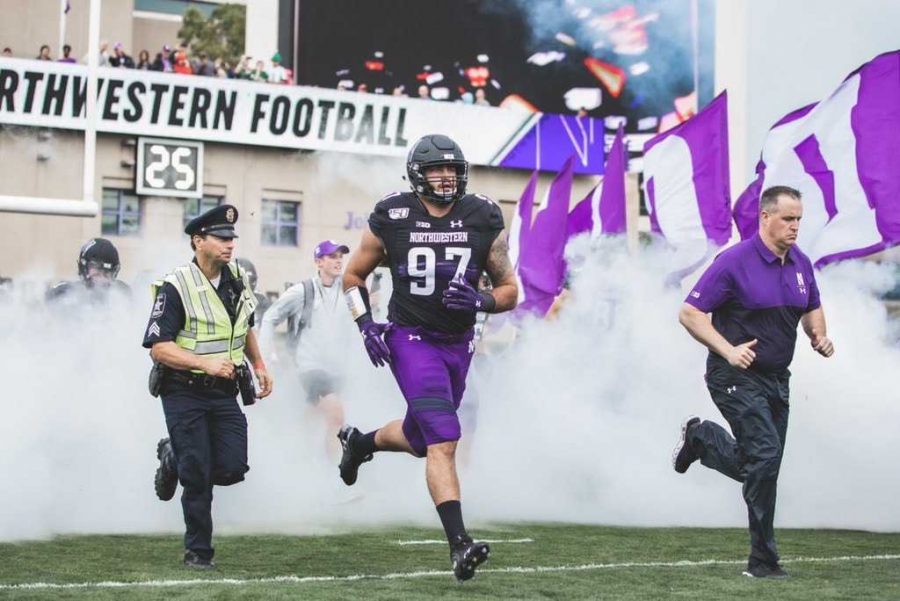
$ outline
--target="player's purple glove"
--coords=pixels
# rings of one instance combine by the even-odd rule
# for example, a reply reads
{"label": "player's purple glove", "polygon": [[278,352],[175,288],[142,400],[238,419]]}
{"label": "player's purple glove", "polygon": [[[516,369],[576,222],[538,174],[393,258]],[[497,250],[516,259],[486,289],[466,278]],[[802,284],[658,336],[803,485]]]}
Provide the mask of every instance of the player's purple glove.
{"label": "player's purple glove", "polygon": [[377,367],[382,366],[391,362],[391,358],[390,351],[382,337],[383,333],[389,328],[390,324],[382,323],[377,323],[370,318],[362,317],[357,323],[364,340],[366,350],[373,365]]}
{"label": "player's purple glove", "polygon": [[442,302],[445,307],[452,310],[463,311],[474,313],[481,311],[488,312],[492,312],[496,304],[494,297],[490,293],[478,291],[462,278],[451,281],[447,290],[443,292]]}

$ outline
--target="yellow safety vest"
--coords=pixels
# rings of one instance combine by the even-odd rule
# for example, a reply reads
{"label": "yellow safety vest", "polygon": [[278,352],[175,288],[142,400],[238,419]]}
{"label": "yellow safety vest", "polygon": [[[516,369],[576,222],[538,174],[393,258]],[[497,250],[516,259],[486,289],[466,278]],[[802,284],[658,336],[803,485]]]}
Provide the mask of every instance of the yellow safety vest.
{"label": "yellow safety vest", "polygon": [[[176,269],[161,280],[155,282],[150,286],[154,299],[165,281],[172,284],[178,292],[185,310],[185,324],[174,341],[178,346],[198,355],[219,358],[230,358],[235,365],[243,364],[246,336],[249,329],[249,320],[257,305],[257,300],[251,289],[248,276],[240,271],[235,261],[227,264],[233,277],[242,279],[244,287],[236,306],[237,317],[233,325],[225,307],[212,284],[194,262]],[[202,373],[199,369],[194,372]]]}

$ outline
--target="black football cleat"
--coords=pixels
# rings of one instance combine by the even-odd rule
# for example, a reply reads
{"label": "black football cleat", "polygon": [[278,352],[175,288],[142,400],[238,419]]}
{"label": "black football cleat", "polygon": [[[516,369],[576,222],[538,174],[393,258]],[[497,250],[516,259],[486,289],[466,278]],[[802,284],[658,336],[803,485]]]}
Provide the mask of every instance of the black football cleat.
{"label": "black football cleat", "polygon": [[357,428],[349,426],[344,426],[337,435],[342,447],[342,457],[339,465],[340,477],[347,486],[352,486],[356,482],[360,465],[373,459],[373,454],[364,454],[358,451],[355,447],[362,434]]}
{"label": "black football cleat", "polygon": [[673,466],[676,472],[681,474],[685,473],[692,463],[699,458],[691,446],[686,441],[689,430],[700,423],[700,419],[695,416],[691,416],[686,419],[682,425],[681,434],[672,454],[672,460]]}
{"label": "black football cleat", "polygon": [[155,474],[154,483],[155,491],[158,498],[163,501],[167,501],[173,498],[177,487],[178,482],[177,465],[173,449],[169,438],[163,438],[158,442],[157,451],[157,456],[160,462]]}
{"label": "black football cleat", "polygon": [[747,577],[756,578],[781,579],[785,579],[789,578],[788,573],[783,570],[779,564],[770,565],[765,563],[748,563],[748,567],[742,574]]}
{"label": "black football cleat", "polygon": [[210,570],[216,568],[214,561],[202,557],[190,550],[185,550],[184,555],[183,562],[186,567],[199,570]]}
{"label": "black football cleat", "polygon": [[474,542],[468,535],[464,535],[457,538],[455,542],[451,543],[451,559],[453,571],[456,578],[460,583],[471,579],[475,575],[475,571],[478,566],[483,563],[489,558],[490,548],[488,544],[483,542]]}

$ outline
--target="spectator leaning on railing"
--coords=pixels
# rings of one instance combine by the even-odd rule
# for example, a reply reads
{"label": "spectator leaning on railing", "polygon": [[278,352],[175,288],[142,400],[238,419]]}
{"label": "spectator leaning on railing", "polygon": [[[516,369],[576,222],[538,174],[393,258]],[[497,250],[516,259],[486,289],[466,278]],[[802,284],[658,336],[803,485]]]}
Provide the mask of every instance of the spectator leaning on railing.
{"label": "spectator leaning on railing", "polygon": [[142,70],[152,70],[152,64],[150,61],[149,51],[145,50],[140,50],[138,58],[138,62],[135,69]]}
{"label": "spectator leaning on railing", "polygon": [[70,63],[76,63],[77,61],[71,55],[72,47],[68,44],[63,45],[63,56],[57,62]]}
{"label": "spectator leaning on railing", "polygon": [[173,72],[174,65],[172,59],[170,46],[164,45],[160,53],[158,53],[151,67],[151,70],[165,72]]}
{"label": "spectator leaning on railing", "polygon": [[117,42],[114,46],[114,52],[109,61],[111,66],[122,68],[134,68],[135,66],[132,57],[125,53],[121,42]]}

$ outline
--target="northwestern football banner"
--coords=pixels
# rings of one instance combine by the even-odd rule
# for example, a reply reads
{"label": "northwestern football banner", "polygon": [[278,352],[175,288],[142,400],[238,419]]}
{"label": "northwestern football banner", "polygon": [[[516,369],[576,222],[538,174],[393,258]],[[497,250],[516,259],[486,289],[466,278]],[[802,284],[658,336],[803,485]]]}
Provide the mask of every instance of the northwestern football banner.
{"label": "northwestern football banner", "polygon": [[[555,169],[559,157],[578,156],[574,169],[577,173],[600,174],[603,166],[602,123],[589,118],[565,118],[513,109],[477,106],[301,86],[292,86],[126,69],[98,68],[97,131],[101,132],[296,149],[323,150],[405,157],[411,143],[421,136],[439,131],[456,139],[472,164],[529,169]],[[0,61],[0,124],[83,130],[86,124],[87,66],[3,57]]]}
{"label": "northwestern football banner", "polygon": [[662,237],[675,252],[670,268],[672,282],[677,281],[703,264],[714,250],[726,244],[730,240],[732,230],[728,154],[727,115],[727,95],[723,92],[700,112],[684,123],[648,141],[644,147],[644,183],[652,232]]}
{"label": "northwestern football banner", "polygon": [[624,144],[624,129],[620,126],[610,150],[602,182],[593,188],[583,200],[579,202],[568,216],[567,238],[590,231],[592,237],[603,235],[626,234],[626,207],[625,176],[627,159]]}
{"label": "northwestern football banner", "polygon": [[802,193],[804,212],[797,243],[818,267],[843,259],[867,255],[900,243],[900,91],[900,50],[878,56],[855,71],[826,99],[788,114],[772,127],[765,141],[756,179],[735,203],[734,218],[744,239],[757,232],[759,199],[763,190],[773,185],[788,185]]}

